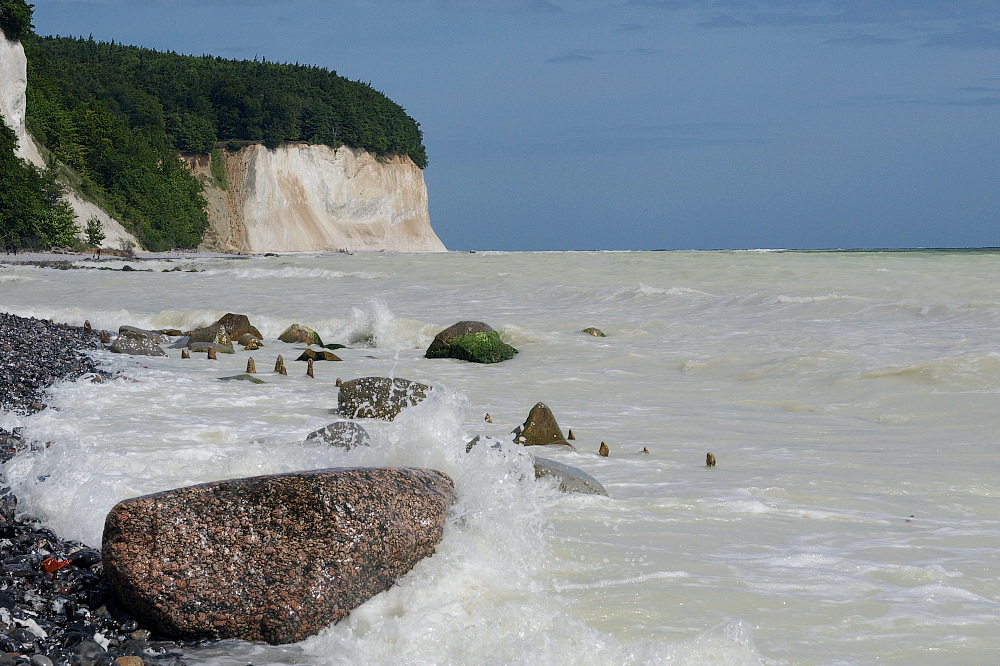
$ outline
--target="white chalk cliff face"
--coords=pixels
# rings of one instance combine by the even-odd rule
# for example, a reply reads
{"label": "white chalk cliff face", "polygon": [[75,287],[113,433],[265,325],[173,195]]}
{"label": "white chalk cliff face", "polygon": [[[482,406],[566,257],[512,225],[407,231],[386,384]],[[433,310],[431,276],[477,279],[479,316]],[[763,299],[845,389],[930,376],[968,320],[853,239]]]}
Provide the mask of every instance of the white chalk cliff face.
{"label": "white chalk cliff face", "polygon": [[188,162],[204,182],[211,226],[205,241],[205,249],[245,252],[350,251],[442,251],[446,249],[430,226],[427,191],[422,172],[408,157],[378,158],[363,150],[291,143],[270,149],[254,144],[234,153],[223,152],[228,189],[222,190],[211,177],[210,157],[189,155]]}
{"label": "white chalk cliff face", "polygon": [[[25,123],[27,74],[27,63],[23,47],[19,41],[8,40],[0,34],[0,110],[6,123],[15,133],[18,139],[17,156],[42,169],[46,166],[37,144],[27,131]],[[79,236],[83,237],[83,229],[90,218],[95,217],[101,221],[105,238],[101,244],[105,247],[120,247],[122,241],[138,246],[138,242],[122,225],[93,203],[84,200],[73,191],[67,191],[65,198],[74,211]]]}

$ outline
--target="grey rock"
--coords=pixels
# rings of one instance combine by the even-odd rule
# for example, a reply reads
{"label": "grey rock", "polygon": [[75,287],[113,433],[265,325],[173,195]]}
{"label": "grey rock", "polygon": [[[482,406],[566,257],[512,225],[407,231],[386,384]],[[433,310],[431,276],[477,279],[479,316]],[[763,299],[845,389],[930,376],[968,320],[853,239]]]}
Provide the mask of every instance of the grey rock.
{"label": "grey rock", "polygon": [[309,434],[305,441],[319,439],[329,445],[342,448],[349,449],[359,446],[368,446],[370,438],[366,430],[359,424],[349,421],[337,421]]}
{"label": "grey rock", "polygon": [[607,492],[600,482],[581,470],[577,468],[548,459],[536,457],[533,460],[536,478],[551,477],[559,480],[559,490],[563,492],[574,493],[594,494],[608,496]]}
{"label": "grey rock", "polygon": [[230,337],[225,327],[219,324],[215,324],[188,332],[188,339],[189,345],[193,343],[213,343],[231,346],[232,342]]}
{"label": "grey rock", "polygon": [[115,339],[110,348],[110,352],[122,354],[152,356],[167,356],[166,352],[148,337],[140,334],[127,333],[121,334]]}
{"label": "grey rock", "polygon": [[406,407],[415,405],[424,399],[432,387],[400,378],[393,379],[381,377],[362,377],[342,383],[338,396],[338,412],[348,418],[374,418],[391,421]]}
{"label": "grey rock", "polygon": [[208,352],[208,350],[214,348],[217,353],[233,354],[234,350],[233,347],[223,344],[206,342],[195,342],[187,344],[187,348],[193,352]]}
{"label": "grey rock", "polygon": [[130,326],[124,325],[119,327],[119,336],[124,335],[135,337],[146,337],[157,344],[165,344],[169,342],[168,337],[157,331],[143,329]]}

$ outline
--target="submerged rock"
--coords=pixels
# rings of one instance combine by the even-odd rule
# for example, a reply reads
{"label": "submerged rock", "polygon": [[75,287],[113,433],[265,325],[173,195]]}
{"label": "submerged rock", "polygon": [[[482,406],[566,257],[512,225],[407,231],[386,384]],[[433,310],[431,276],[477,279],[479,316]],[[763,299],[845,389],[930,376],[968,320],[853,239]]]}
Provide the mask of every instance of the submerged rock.
{"label": "submerged rock", "polygon": [[363,377],[341,383],[338,396],[338,412],[348,418],[374,418],[391,421],[406,407],[415,405],[424,399],[432,387],[400,378],[393,379],[382,377]]}
{"label": "submerged rock", "polygon": [[350,449],[360,446],[368,446],[370,438],[366,430],[359,424],[349,421],[337,421],[309,434],[305,441],[319,439],[329,445],[346,449]]}
{"label": "submerged rock", "polygon": [[256,384],[262,384],[266,383],[265,381],[248,373],[243,374],[218,378],[222,381],[247,381]]}
{"label": "submerged rock", "polygon": [[297,324],[293,324],[286,329],[278,338],[280,341],[288,343],[299,343],[312,344],[322,346],[323,343],[319,335],[313,330],[307,327]]}
{"label": "submerged rock", "polygon": [[548,459],[535,457],[533,461],[535,472],[535,478],[551,477],[559,480],[559,491],[564,492],[594,494],[608,496],[607,492],[601,483],[580,469]]}
{"label": "submerged rock", "polygon": [[455,498],[452,483],[446,475],[432,470],[355,468],[323,470],[213,482],[127,500],[117,504],[107,516],[103,542],[104,576],[110,589],[133,615],[164,636],[192,640],[234,638],[280,644],[300,641],[346,616],[354,608],[391,585],[421,559],[432,554],[442,535],[448,509]]}
{"label": "submerged rock", "polygon": [[332,352],[324,350],[318,351],[311,349],[306,349],[295,361],[341,361],[343,360]]}
{"label": "submerged rock", "polygon": [[233,347],[225,344],[208,342],[191,342],[186,345],[189,350],[193,352],[207,352],[213,349],[218,353],[233,354],[234,350]]}
{"label": "submerged rock", "polygon": [[502,341],[498,333],[485,323],[474,321],[460,321],[437,334],[425,353],[426,358],[452,358],[481,363],[495,363],[513,358],[519,351]]}
{"label": "submerged rock", "polygon": [[564,444],[573,448],[566,440],[551,410],[543,403],[539,402],[533,407],[524,423],[512,431],[515,443],[528,446],[555,444]]}

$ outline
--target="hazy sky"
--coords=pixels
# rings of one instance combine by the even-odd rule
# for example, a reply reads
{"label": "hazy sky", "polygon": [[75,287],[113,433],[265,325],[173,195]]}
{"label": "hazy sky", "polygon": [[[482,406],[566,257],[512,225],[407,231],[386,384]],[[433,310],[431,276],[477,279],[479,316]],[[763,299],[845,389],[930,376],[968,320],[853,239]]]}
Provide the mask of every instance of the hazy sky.
{"label": "hazy sky", "polygon": [[783,248],[1000,246],[1000,0],[95,0],[89,1],[35,0],[35,29],[41,34],[81,35],[190,54],[317,64],[371,84],[404,107],[421,124],[430,160],[426,173],[433,225],[449,249],[529,249]]}

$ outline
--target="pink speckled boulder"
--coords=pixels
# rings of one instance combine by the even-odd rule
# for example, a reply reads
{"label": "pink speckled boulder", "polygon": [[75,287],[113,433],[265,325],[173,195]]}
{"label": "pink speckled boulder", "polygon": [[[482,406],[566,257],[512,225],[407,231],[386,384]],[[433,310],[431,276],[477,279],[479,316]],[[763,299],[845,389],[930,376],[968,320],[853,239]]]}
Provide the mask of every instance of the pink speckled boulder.
{"label": "pink speckled boulder", "polygon": [[390,586],[421,559],[432,554],[443,533],[447,512],[455,496],[449,477],[434,470],[403,468],[342,468],[212,482],[122,501],[112,509],[106,520],[103,542],[104,572],[109,587],[131,613],[163,636],[189,640],[232,638],[280,644],[300,641],[346,616],[354,608]]}

